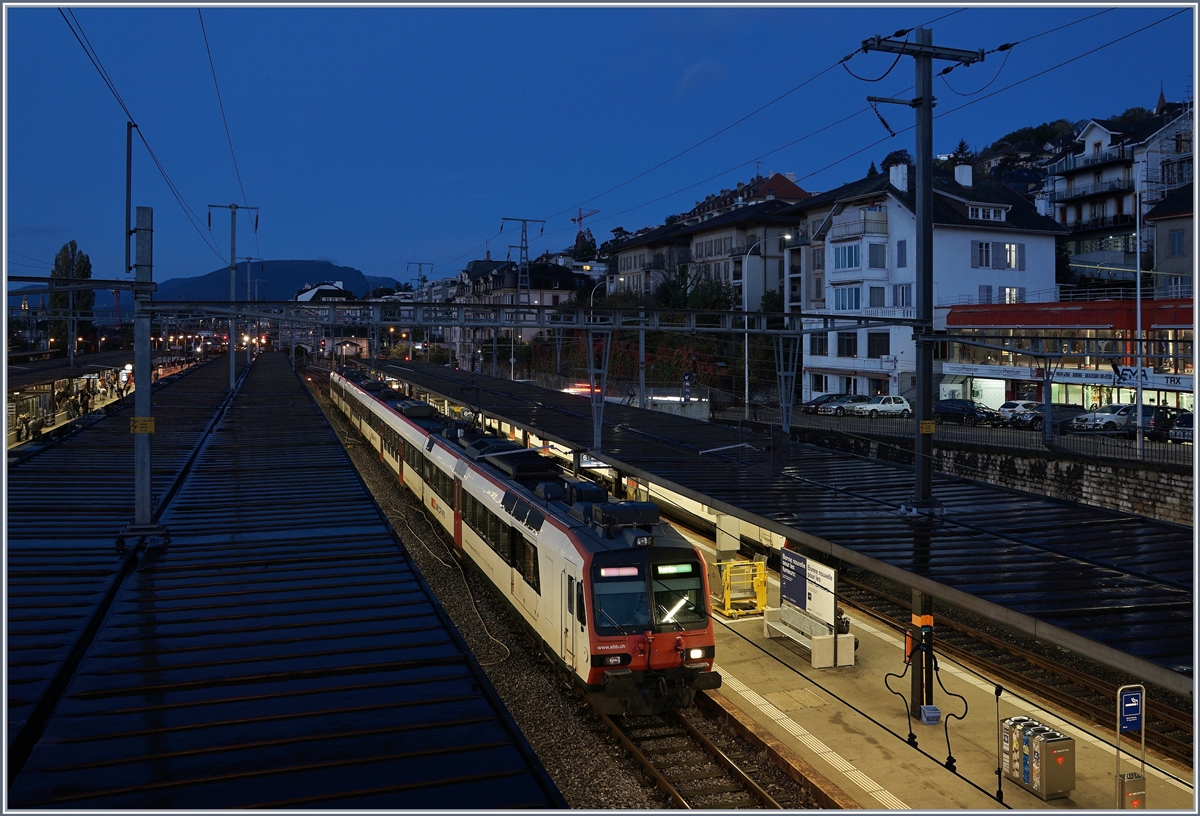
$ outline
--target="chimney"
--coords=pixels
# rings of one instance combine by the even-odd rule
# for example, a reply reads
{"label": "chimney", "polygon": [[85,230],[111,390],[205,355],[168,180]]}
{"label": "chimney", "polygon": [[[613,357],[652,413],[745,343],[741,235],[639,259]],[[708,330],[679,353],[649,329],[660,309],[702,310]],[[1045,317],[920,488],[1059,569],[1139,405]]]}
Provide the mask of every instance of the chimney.
{"label": "chimney", "polygon": [[960,185],[968,188],[972,186],[972,166],[965,164],[957,164],[954,168],[955,182]]}
{"label": "chimney", "polygon": [[908,191],[908,165],[902,162],[893,165],[889,168],[890,176],[890,183],[895,187],[902,192]]}
{"label": "chimney", "polygon": [[783,174],[788,180],[794,184],[796,183],[796,174],[793,172],[787,172]]}

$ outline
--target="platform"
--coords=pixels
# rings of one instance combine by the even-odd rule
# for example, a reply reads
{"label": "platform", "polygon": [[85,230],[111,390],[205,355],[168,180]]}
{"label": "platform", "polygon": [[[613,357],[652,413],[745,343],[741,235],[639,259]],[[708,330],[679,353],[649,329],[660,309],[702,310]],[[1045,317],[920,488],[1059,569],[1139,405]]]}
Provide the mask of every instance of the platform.
{"label": "platform", "polygon": [[[937,654],[940,679],[947,690],[966,698],[966,716],[963,720],[949,719],[949,752],[944,722],[928,726],[915,719],[910,723],[918,746],[906,742],[910,729],[907,708],[910,676],[890,681],[903,700],[885,688],[885,675],[904,673],[902,636],[851,614],[851,632],[860,639],[853,666],[811,669],[808,652],[792,640],[765,637],[762,617],[717,618],[717,667],[724,680],[719,693],[757,724],[805,760],[865,809],[970,810],[1111,809],[1115,806],[1115,758],[1111,734],[1032,699],[1022,689],[1005,689],[998,701],[993,680]],[[1068,798],[1045,801],[1006,778],[1000,786],[1003,802],[997,800],[998,721],[1018,715],[1029,716],[1075,739],[1077,784]],[[1151,809],[1195,811],[1193,770],[1147,754],[1147,801]],[[933,698],[946,722],[948,714],[963,714],[964,704],[938,687]],[[779,584],[773,577],[768,580],[768,606],[779,606]],[[1140,757],[1123,754],[1122,772],[1140,771]],[[713,554],[704,543],[693,538],[711,562]],[[944,767],[949,754],[954,756],[956,773]]]}

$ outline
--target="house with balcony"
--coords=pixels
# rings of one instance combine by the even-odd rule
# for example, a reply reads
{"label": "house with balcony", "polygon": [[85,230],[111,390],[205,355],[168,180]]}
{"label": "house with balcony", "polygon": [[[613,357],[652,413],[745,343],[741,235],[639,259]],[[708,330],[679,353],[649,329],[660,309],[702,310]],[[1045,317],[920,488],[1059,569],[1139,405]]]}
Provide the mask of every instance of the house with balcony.
{"label": "house with balcony", "polygon": [[670,220],[669,224],[641,229],[615,246],[609,254],[609,266],[606,275],[606,292],[610,294],[631,293],[643,297],[650,297],[657,287],[684,268],[690,261],[687,238],[681,235],[685,225],[677,220]]}
{"label": "house with balcony", "polygon": [[755,204],[738,206],[725,213],[684,228],[680,235],[690,241],[691,263],[689,273],[693,281],[705,279],[728,283],[734,289],[735,301],[748,311],[760,311],[763,295],[769,291],[782,291],[786,281],[783,236],[789,234],[795,218],[780,215],[781,211],[791,206],[791,202],[778,199],[771,199]]}
{"label": "house with balcony", "polygon": [[[1168,103],[1161,94],[1153,116],[1133,123],[1112,119],[1090,119],[1076,137],[1071,150],[1048,165],[1046,181],[1038,198],[1039,211],[1055,219],[1070,231],[1068,239],[1072,270],[1083,279],[1131,282],[1139,265],[1137,235],[1138,205],[1142,215],[1173,190],[1192,181],[1192,102]],[[1153,229],[1142,229],[1142,252],[1153,251]]]}
{"label": "house with balcony", "polygon": [[[557,264],[530,262],[529,267],[529,304],[535,306],[556,306],[571,303],[577,289],[591,280],[590,276]],[[506,261],[485,271],[472,279],[470,292],[462,295],[459,302],[492,305],[515,306],[521,303],[519,285],[519,265],[511,261]],[[491,346],[496,330],[491,328],[474,329],[472,334],[461,337],[455,345],[455,353],[461,367],[472,368],[479,351],[484,345]],[[498,330],[497,340],[528,342],[541,330],[535,326],[526,328]]]}
{"label": "house with balcony", "polygon": [[[782,213],[793,218],[794,239],[784,242],[785,266],[789,270],[786,309],[810,316],[803,320],[806,330],[826,327],[825,318],[916,318],[916,226],[915,171],[910,165],[896,165],[885,174],[869,176],[792,206]],[[953,177],[936,172],[933,178],[933,298],[935,307],[968,302],[1023,302],[1028,291],[1055,288],[1055,239],[1067,230],[1036,211],[1033,205],[1007,186],[990,180],[974,181],[970,166],[959,165]],[[804,344],[802,389],[804,400],[825,393],[897,394],[911,397],[915,388],[915,345],[908,325],[810,332]]]}

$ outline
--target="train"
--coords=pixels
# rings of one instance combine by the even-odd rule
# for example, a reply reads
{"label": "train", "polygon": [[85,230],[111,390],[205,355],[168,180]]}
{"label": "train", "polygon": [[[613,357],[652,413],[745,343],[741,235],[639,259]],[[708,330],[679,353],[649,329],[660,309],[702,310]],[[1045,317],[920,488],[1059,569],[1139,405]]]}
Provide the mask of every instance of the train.
{"label": "train", "polygon": [[689,706],[699,691],[721,687],[721,675],[714,670],[715,640],[706,564],[698,549],[661,518],[657,504],[615,498],[602,486],[573,474],[559,459],[477,426],[476,420],[455,419],[357,369],[330,374],[330,398],[447,534],[460,554],[470,559],[541,645],[542,651],[588,695],[597,709],[611,716],[656,714]]}

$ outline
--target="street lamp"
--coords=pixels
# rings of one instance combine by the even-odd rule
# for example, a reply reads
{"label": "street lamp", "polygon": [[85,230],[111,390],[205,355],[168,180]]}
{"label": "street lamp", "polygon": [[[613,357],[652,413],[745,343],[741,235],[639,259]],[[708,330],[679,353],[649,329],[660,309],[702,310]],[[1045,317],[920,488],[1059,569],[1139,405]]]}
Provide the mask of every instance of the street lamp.
{"label": "street lamp", "polygon": [[[744,418],[749,420],[749,367],[748,344],[749,340],[748,321],[745,316],[748,306],[747,286],[749,257],[756,247],[768,240],[764,226],[764,236],[749,247],[744,256],[742,271],[741,287],[743,319],[745,328],[744,343]],[[763,272],[764,294],[766,290],[766,262],[764,253]],[[792,236],[788,233],[781,236],[786,240],[790,240]]]}
{"label": "street lamp", "polygon": [[589,297],[589,306],[594,306],[594,294],[600,287],[605,285],[606,281],[602,279],[592,290]]}

